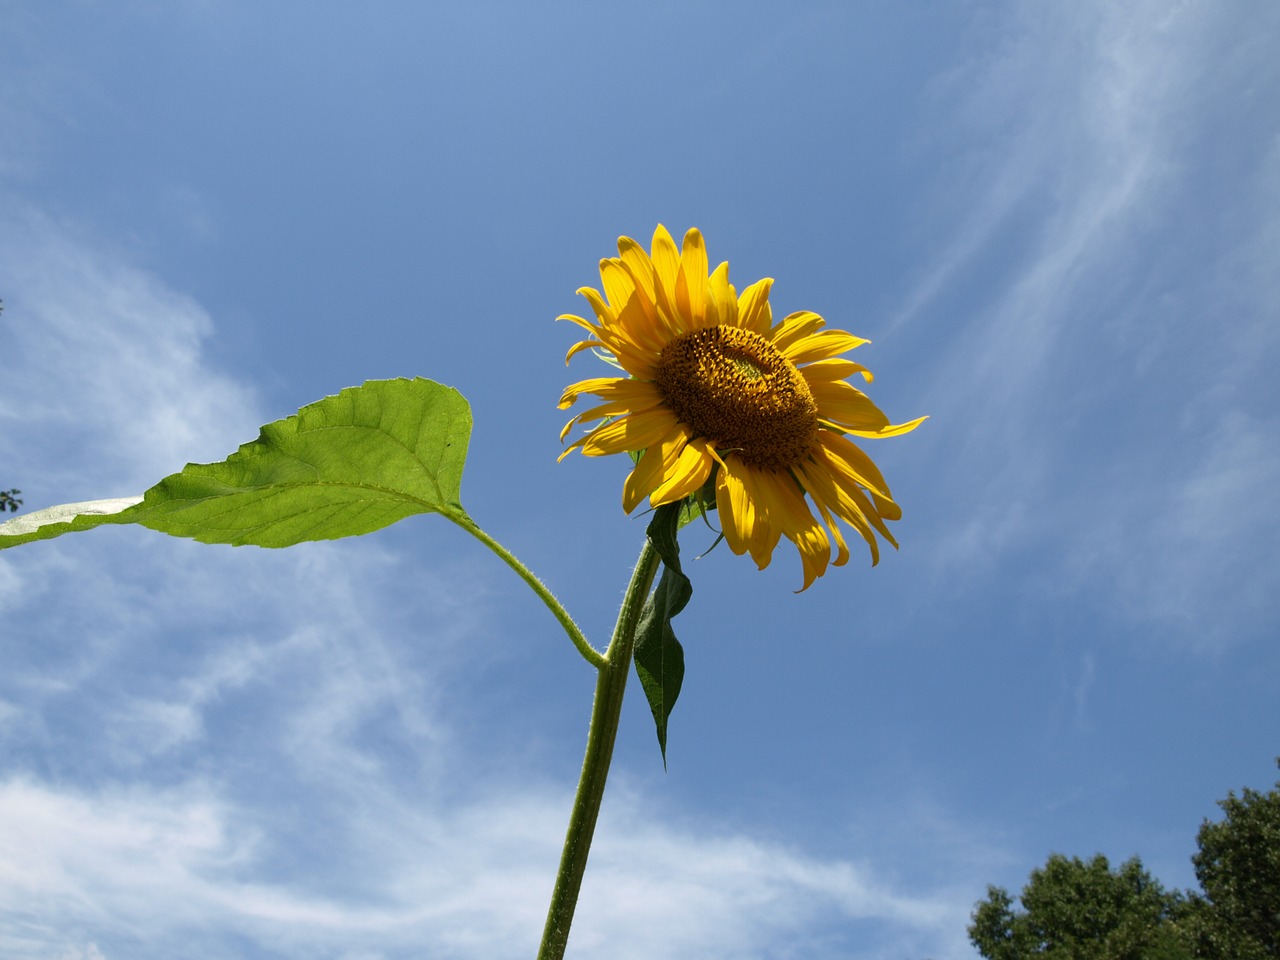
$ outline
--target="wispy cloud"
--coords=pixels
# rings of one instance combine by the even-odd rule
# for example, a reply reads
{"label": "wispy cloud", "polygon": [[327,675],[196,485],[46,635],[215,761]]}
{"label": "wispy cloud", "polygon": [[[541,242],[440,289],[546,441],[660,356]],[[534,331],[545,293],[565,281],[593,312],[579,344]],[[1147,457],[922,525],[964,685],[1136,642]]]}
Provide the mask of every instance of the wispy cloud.
{"label": "wispy cloud", "polygon": [[[976,59],[938,91],[954,118],[940,125],[936,145],[960,139],[971,147],[955,162],[971,188],[964,202],[930,206],[955,211],[946,242],[896,320],[903,331],[925,323],[944,346],[927,403],[949,438],[941,450],[958,500],[944,508],[956,520],[938,558],[993,556],[1047,539],[1061,542],[1059,580],[1109,605],[1115,616],[1181,626],[1197,637],[1229,607],[1230,631],[1249,633],[1260,615],[1274,618],[1274,566],[1259,562],[1274,523],[1259,490],[1280,480],[1280,464],[1257,445],[1257,437],[1276,426],[1257,411],[1276,396],[1259,357],[1277,358],[1275,277],[1255,267],[1273,254],[1280,208],[1274,175],[1275,144],[1250,152],[1232,191],[1218,191],[1214,141],[1226,123],[1235,137],[1254,137],[1248,113],[1223,118],[1223,104],[1249,105],[1259,76],[1277,80],[1277,70],[1241,11],[1203,5],[1101,4],[1047,10],[1027,4],[1011,19],[984,21]],[[1210,589],[1195,588],[1197,570],[1221,549],[1225,529],[1256,572],[1242,584],[1218,576]],[[983,273],[994,296],[974,301],[963,278]],[[1233,520],[1210,493],[1231,486]],[[1258,5],[1253,13],[1279,27],[1274,9]]]}
{"label": "wispy cloud", "polygon": [[1108,531],[1082,531],[1072,538],[1066,558],[1073,581],[1082,582],[1101,570],[1111,571],[1121,607],[1133,618],[1155,622],[1183,643],[1211,652],[1240,639],[1260,639],[1273,636],[1280,571],[1271,560],[1271,546],[1280,532],[1280,520],[1271,506],[1271,494],[1280,480],[1280,458],[1271,439],[1280,429],[1280,421],[1227,409],[1207,437],[1197,444],[1193,464],[1169,472],[1160,490],[1123,489],[1101,499],[1113,511]]}

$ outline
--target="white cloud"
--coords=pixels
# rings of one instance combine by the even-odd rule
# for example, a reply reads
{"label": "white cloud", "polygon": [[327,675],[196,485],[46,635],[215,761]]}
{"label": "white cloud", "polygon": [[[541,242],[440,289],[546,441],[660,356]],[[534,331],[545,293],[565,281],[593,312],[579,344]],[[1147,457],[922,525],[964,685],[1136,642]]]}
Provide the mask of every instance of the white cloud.
{"label": "white cloud", "polygon": [[[233,948],[295,957],[526,956],[538,937],[570,803],[567,785],[549,786],[526,762],[497,777],[473,751],[520,751],[463,733],[471,714],[453,679],[476,663],[468,614],[429,615],[439,602],[466,589],[398,559],[399,574],[429,594],[402,617],[378,615],[403,585],[378,558],[330,544],[293,566],[290,554],[209,549],[160,539],[177,549],[131,550],[145,594],[119,577],[130,604],[124,631],[114,629],[109,605],[94,628],[20,608],[5,615],[22,633],[21,650],[87,642],[93,652],[49,690],[38,686],[49,666],[6,677],[23,720],[8,727],[9,768],[25,771],[0,783],[0,862],[33,865],[0,876],[0,954],[37,957],[97,947],[131,957],[214,956]],[[841,955],[897,955],[865,944],[918,943],[924,951],[958,939],[963,928],[967,895],[897,891],[867,863],[848,862],[837,852],[817,856],[690,818],[675,826],[655,820],[651,803],[621,779],[610,789],[574,937],[575,956],[621,958],[666,955],[786,957],[785,945],[839,942]],[[123,554],[107,547],[87,552],[85,566]],[[55,757],[58,778],[37,775]],[[184,577],[209,582],[184,593]],[[329,598],[324,583],[347,577]]]}
{"label": "white cloud", "polygon": [[[0,849],[9,868],[0,868],[0,893],[10,922],[0,923],[0,948],[13,957],[49,956],[94,944],[125,943],[130,957],[160,957],[185,942],[187,957],[215,956],[237,939],[287,956],[342,957],[364,950],[368,956],[515,957],[528,955],[540,932],[568,796],[507,790],[446,811],[402,800],[366,808],[353,822],[364,854],[347,865],[359,873],[364,895],[339,898],[308,889],[305,883],[273,882],[260,875],[265,844],[253,815],[196,781],[165,789],[133,785],[80,791],[12,779],[0,786]],[[954,903],[888,891],[869,868],[832,858],[816,858],[740,835],[675,831],[652,822],[636,796],[611,795],[610,827],[595,850],[570,949],[578,957],[645,958],[657,955],[739,958],[803,955],[852,924],[869,950],[844,942],[841,956],[896,956],[886,942],[936,947],[954,939],[965,918]],[[20,928],[11,918],[33,918]]]}
{"label": "white cloud", "polygon": [[642,958],[663,954],[665,945],[677,944],[679,955],[732,958],[824,955],[855,956],[900,956],[915,949],[936,950],[962,939],[969,904],[944,890],[926,894],[899,893],[871,864],[848,861],[838,856],[816,856],[733,832],[708,830],[705,824],[661,825],[647,818],[637,797],[609,798],[623,808],[610,816],[613,831],[598,844],[575,936],[593,955]]}
{"label": "white cloud", "polygon": [[260,421],[250,389],[203,363],[200,344],[212,332],[209,318],[199,306],[70,228],[23,204],[0,201],[0,259],[5,265],[5,348],[0,354],[0,455],[6,464],[19,464],[27,507],[137,493],[189,461],[219,459],[253,436]]}

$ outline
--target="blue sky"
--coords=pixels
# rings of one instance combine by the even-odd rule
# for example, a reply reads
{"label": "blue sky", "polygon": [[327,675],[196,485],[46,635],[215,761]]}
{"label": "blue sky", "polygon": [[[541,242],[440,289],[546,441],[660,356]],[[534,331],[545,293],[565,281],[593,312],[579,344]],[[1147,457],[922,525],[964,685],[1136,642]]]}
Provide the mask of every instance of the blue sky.
{"label": "blue sky", "polygon": [[[557,465],[560,389],[603,371],[589,355],[561,363],[575,332],[552,318],[586,308],[575,295],[619,237],[698,226],[738,286],[771,275],[775,316],[806,308],[867,339],[874,398],[897,421],[930,414],[920,431],[871,447],[906,514],[895,530],[903,547],[872,570],[859,555],[799,596],[799,559],[782,549],[766,572],[720,548],[692,564],[695,597],[677,622],[688,665],[664,773],[644,701],[634,683],[569,953],[570,958],[968,958],[967,915],[990,882],[1017,889],[1050,852],[1141,859],[1169,887],[1193,886],[1194,831],[1229,789],[1271,787],[1280,746],[1278,423],[1280,191],[1280,9],[1271,3],[871,4],[654,3],[649,5],[0,1],[0,337],[0,488],[21,487],[27,507],[137,493],[186,462],[219,460],[268,422],[364,379],[422,375],[459,387],[476,417],[462,500],[472,515],[549,583],[597,643],[606,637],[644,530],[618,506],[626,463],[572,457]],[[594,677],[537,601],[477,543],[429,516],[363,538],[278,551],[208,547],[125,527],[35,544],[0,555],[0,954],[16,959],[518,957],[534,953],[580,762]]]}

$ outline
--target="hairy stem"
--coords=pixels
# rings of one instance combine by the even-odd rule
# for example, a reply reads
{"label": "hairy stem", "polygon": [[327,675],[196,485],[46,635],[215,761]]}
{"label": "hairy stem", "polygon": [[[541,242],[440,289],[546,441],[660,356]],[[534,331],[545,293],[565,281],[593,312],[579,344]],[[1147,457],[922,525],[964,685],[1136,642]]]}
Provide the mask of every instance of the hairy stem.
{"label": "hairy stem", "polygon": [[601,804],[618,728],[621,708],[631,662],[636,630],[643,605],[652,585],[659,562],[658,553],[646,539],[625,596],[613,636],[598,672],[598,676],[584,761],[537,960],[559,960],[563,957]]}

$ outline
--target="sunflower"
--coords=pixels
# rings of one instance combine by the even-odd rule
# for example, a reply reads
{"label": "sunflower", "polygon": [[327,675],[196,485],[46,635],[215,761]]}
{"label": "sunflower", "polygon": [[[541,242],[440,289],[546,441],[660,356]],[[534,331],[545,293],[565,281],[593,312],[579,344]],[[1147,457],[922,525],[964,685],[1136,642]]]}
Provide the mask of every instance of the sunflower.
{"label": "sunflower", "polygon": [[895,425],[847,378],[857,374],[869,383],[873,377],[864,366],[838,356],[868,342],[841,330],[826,329],[823,317],[808,311],[795,312],[774,325],[768,297],[773,280],[761,279],[738,294],[729,282],[727,262],[710,273],[703,238],[697,229],[688,230],[680,250],[665,227],[658,225],[649,254],[632,238],[619,238],[619,257],[600,261],[603,293],[587,286],[576,291],[590,302],[597,322],[573,314],[560,316],[587,330],[589,337],[570,348],[566,360],[592,347],[626,375],[581,380],[564,391],[559,407],[566,410],[584,393],[603,401],[572,418],[561,433],[562,442],[575,425],[600,422],[565,450],[561,459],[576,448],[589,457],[628,452],[639,456],[623,487],[623,509],[630,514],[646,497],[653,508],[697,494],[711,480],[724,538],[735,555],[749,552],[760,569],[766,568],[782,535],[799,549],[806,590],[830,565],[844,565],[850,554],[836,519],[855,529],[869,545],[873,564],[880,559],[876,533],[897,547],[884,522],[902,516],[876,464],[848,437],[881,438],[910,432],[926,418]]}

